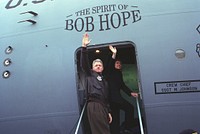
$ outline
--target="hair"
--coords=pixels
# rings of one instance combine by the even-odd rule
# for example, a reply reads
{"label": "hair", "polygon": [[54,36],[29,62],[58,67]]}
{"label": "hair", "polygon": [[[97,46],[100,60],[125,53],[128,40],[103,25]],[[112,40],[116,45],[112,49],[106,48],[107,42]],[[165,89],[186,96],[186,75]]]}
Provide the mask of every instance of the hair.
{"label": "hair", "polygon": [[101,59],[95,59],[94,61],[93,59],[92,66],[93,68],[93,66],[96,62],[100,62],[103,66],[103,63]]}
{"label": "hair", "polygon": [[117,58],[116,57],[115,62],[118,61],[120,61],[122,63],[121,59]]}

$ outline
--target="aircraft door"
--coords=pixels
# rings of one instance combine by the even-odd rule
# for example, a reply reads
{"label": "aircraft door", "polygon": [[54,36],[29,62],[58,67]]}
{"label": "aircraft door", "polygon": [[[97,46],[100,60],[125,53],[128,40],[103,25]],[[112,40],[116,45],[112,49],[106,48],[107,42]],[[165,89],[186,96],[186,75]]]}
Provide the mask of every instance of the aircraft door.
{"label": "aircraft door", "polygon": [[[104,64],[105,69],[104,70],[106,69],[106,66],[109,56],[111,56],[111,53],[108,46],[111,45],[117,48],[117,56],[116,58],[121,60],[123,66],[122,67],[122,71],[124,83],[134,92],[139,92],[138,81],[139,83],[139,75],[137,62],[136,57],[136,52],[135,48],[134,43],[130,42],[116,42],[114,43],[109,43],[105,44],[95,45],[88,46],[87,50],[88,48],[89,65],[91,65],[93,60],[98,58],[102,60]],[[76,52],[77,78],[77,89],[80,107],[80,112],[83,107],[85,102],[86,102],[86,94],[87,88],[86,81],[84,73],[81,69],[80,64],[80,56],[81,48],[78,48]],[[133,131],[140,133],[139,132],[139,120],[138,116],[136,99],[135,98],[128,95],[123,91],[121,91],[121,96],[128,102],[132,105],[134,106],[134,126]],[[83,126],[83,130],[85,134],[89,134],[89,125],[87,119],[87,115],[85,114],[82,121],[84,125]],[[125,119],[125,114],[123,110],[120,110],[120,120],[121,128],[123,128],[123,126]],[[140,99],[139,98],[139,102],[140,106],[142,103]],[[141,114],[141,115],[143,119],[143,114]]]}

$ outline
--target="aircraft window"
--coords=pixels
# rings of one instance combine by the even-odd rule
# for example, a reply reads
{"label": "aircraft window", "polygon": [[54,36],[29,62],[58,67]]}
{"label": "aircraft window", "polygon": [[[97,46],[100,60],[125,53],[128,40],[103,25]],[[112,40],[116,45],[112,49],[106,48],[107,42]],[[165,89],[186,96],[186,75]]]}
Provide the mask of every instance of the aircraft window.
{"label": "aircraft window", "polygon": [[178,59],[182,59],[185,58],[185,51],[181,49],[177,49],[175,53],[175,55]]}

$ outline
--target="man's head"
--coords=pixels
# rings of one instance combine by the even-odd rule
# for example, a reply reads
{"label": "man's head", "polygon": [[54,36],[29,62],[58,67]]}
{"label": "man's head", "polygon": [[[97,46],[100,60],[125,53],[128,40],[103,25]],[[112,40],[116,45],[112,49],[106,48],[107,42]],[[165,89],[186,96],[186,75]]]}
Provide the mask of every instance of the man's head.
{"label": "man's head", "polygon": [[122,67],[121,61],[120,60],[116,60],[115,63],[115,69],[119,69],[119,71]]}
{"label": "man's head", "polygon": [[99,59],[95,59],[92,64],[92,70],[98,73],[101,73],[103,70],[104,69],[102,60]]}

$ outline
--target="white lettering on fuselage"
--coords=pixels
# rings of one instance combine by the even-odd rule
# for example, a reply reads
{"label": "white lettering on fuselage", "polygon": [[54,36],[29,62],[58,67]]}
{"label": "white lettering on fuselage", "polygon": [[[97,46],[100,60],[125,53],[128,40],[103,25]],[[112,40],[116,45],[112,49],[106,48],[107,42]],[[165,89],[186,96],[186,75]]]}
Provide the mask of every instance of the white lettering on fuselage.
{"label": "white lettering on fuselage", "polygon": [[191,81],[186,81],[170,82],[156,82],[154,83],[155,87],[155,93],[158,94],[174,93],[190,92],[200,92],[200,80],[189,80]]}

